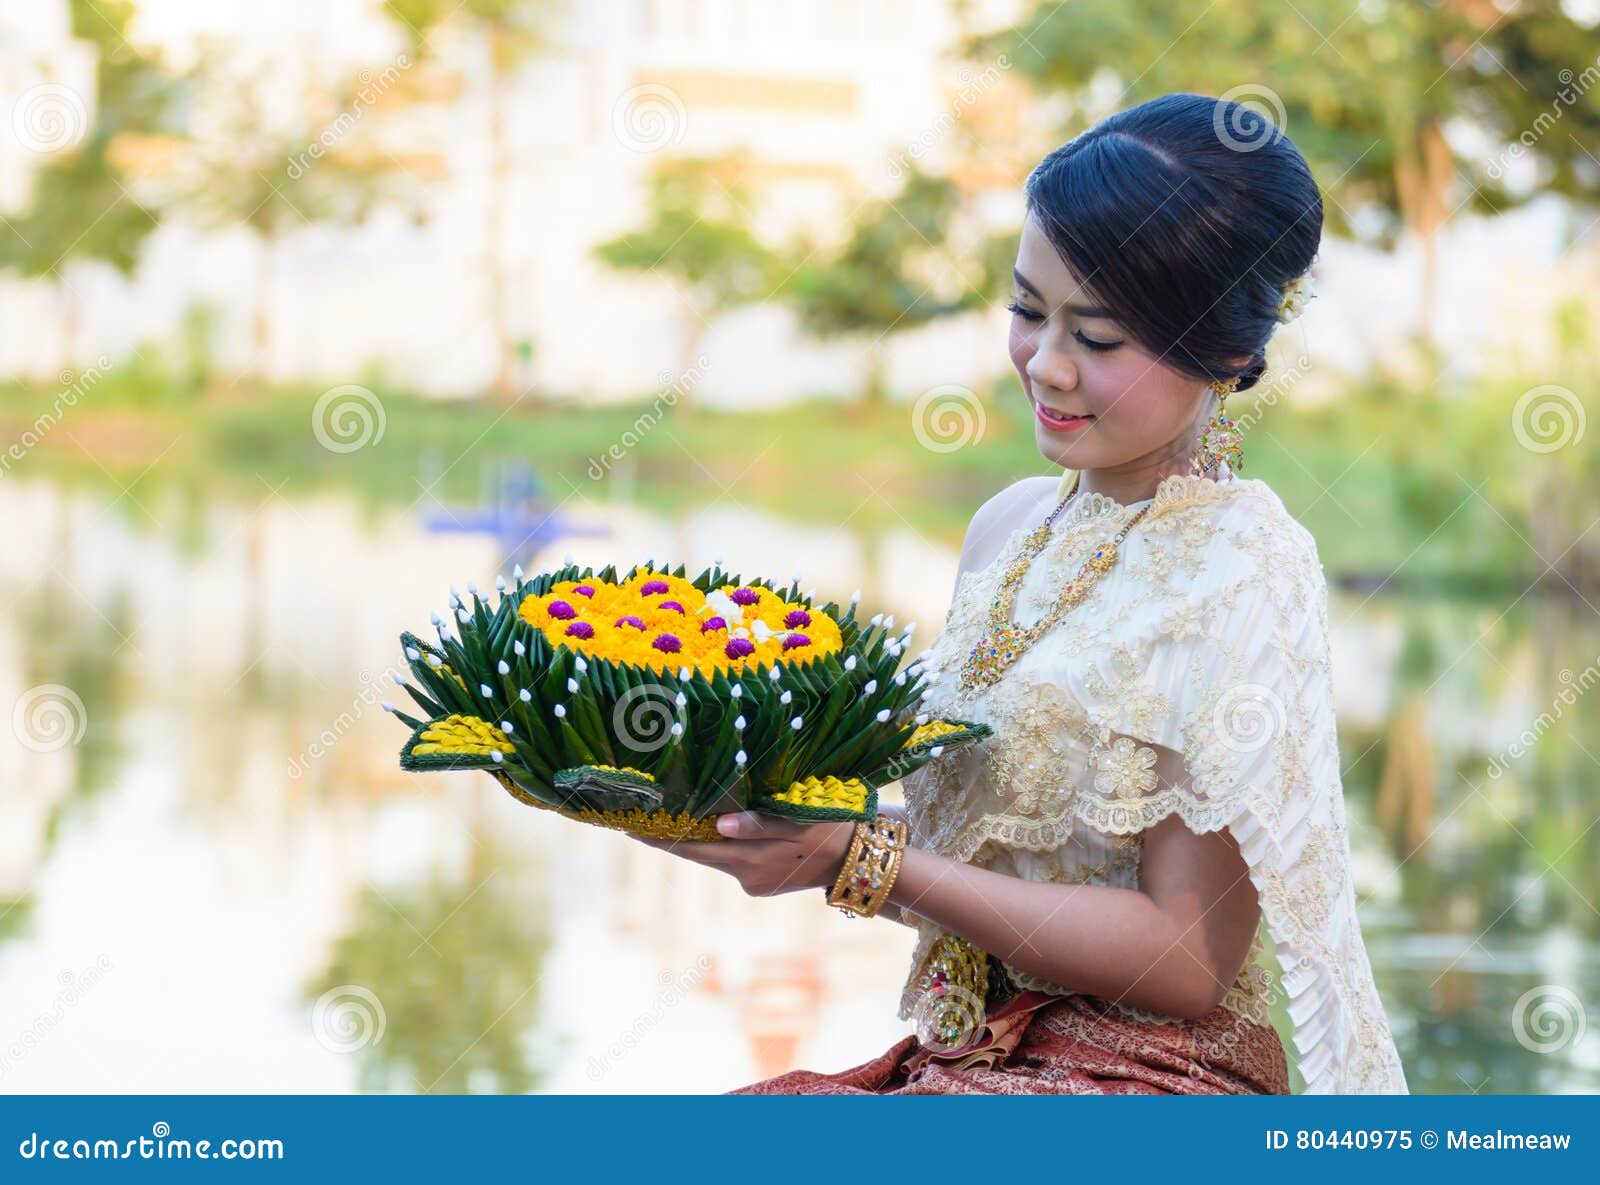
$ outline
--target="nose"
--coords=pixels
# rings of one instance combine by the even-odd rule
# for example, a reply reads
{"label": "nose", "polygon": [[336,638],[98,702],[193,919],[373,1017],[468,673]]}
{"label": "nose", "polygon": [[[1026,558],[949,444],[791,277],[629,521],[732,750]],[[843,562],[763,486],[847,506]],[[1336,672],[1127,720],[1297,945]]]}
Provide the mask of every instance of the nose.
{"label": "nose", "polygon": [[1041,335],[1035,350],[1026,367],[1028,377],[1035,386],[1062,391],[1070,391],[1076,387],[1077,377],[1075,364],[1067,354],[1055,347]]}

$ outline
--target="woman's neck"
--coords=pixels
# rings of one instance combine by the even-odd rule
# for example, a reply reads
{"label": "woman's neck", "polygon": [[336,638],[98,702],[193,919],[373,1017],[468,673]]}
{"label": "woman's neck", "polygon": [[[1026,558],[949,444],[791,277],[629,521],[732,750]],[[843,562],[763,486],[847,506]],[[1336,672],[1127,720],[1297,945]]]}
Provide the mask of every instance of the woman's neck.
{"label": "woman's neck", "polygon": [[1170,475],[1190,472],[1190,458],[1186,455],[1177,459],[1167,458],[1149,461],[1139,461],[1120,466],[1080,471],[1078,489],[1079,493],[1099,493],[1125,506],[1152,498],[1163,480]]}

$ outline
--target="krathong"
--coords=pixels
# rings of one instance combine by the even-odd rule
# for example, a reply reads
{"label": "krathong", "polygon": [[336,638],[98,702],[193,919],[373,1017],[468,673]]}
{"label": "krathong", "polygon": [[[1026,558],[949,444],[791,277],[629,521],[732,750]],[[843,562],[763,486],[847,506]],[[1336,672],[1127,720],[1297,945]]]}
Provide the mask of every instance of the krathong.
{"label": "krathong", "polygon": [[901,667],[915,623],[895,633],[892,614],[857,622],[858,592],[845,608],[763,580],[746,580],[711,567],[693,579],[647,562],[626,573],[569,566],[527,580],[517,568],[510,583],[498,577],[494,605],[470,583],[466,600],[452,589],[449,619],[435,615],[436,643],[401,634],[405,660],[416,682],[395,676],[424,715],[418,718],[384,704],[412,730],[399,759],[408,770],[483,769],[520,802],[584,822],[661,838],[716,840],[718,814],[751,809],[800,821],[870,820],[877,812],[877,790],[948,751],[988,737],[988,726],[918,712],[925,685],[917,662]]}

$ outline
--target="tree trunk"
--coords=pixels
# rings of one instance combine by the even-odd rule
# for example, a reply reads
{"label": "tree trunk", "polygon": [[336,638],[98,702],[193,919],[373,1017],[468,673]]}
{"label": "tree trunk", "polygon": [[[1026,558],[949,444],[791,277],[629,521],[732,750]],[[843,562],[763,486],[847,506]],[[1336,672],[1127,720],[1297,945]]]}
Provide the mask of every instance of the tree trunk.
{"label": "tree trunk", "polygon": [[271,380],[271,351],[272,345],[271,296],[274,244],[270,235],[262,235],[260,241],[260,264],[257,275],[257,292],[252,320],[252,356],[250,368],[254,375],[265,383]]}
{"label": "tree trunk", "polygon": [[487,213],[488,264],[487,269],[489,317],[496,355],[494,393],[499,400],[509,402],[516,396],[507,304],[505,259],[505,211],[507,180],[507,167],[504,137],[502,35],[497,29],[489,33],[490,70],[488,84],[490,174]]}

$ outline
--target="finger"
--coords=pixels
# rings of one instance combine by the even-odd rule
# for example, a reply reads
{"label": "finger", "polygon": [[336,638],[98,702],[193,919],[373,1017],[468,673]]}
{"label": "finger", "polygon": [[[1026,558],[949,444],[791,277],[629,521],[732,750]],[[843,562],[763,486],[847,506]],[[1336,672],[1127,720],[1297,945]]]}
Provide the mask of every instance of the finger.
{"label": "finger", "polygon": [[786,820],[754,811],[741,811],[721,815],[718,819],[716,830],[725,837],[736,839],[792,839],[798,831],[803,830],[802,826]]}

